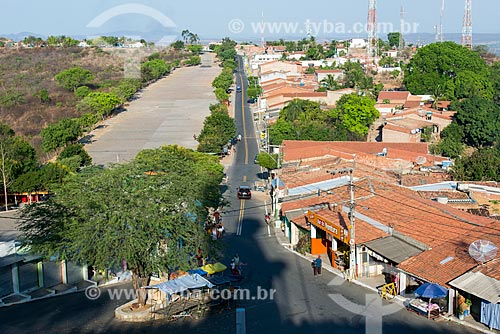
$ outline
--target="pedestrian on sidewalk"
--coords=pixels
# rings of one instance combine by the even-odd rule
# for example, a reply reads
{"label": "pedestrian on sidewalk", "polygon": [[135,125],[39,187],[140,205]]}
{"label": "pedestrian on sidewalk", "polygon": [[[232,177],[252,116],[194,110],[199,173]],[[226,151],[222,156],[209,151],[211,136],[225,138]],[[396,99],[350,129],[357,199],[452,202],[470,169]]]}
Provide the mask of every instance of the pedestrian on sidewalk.
{"label": "pedestrian on sidewalk", "polygon": [[322,260],[320,255],[317,255],[319,256],[315,259],[316,271],[318,275],[321,275]]}
{"label": "pedestrian on sidewalk", "polygon": [[312,260],[311,265],[313,269],[313,273],[315,277],[317,274],[316,261],[314,260]]}

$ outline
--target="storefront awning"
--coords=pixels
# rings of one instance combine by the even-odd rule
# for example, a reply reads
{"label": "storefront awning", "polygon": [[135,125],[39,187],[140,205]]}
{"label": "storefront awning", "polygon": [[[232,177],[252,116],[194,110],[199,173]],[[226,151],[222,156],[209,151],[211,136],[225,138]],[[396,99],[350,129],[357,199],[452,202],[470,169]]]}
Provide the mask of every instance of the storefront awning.
{"label": "storefront awning", "polygon": [[423,250],[404,241],[400,239],[393,236],[389,236],[387,237],[374,240],[364,243],[364,247],[365,246],[374,252],[383,257],[397,264],[398,264],[409,258],[420,254]]}
{"label": "storefront awning", "polygon": [[500,303],[500,281],[494,278],[487,276],[480,272],[467,272],[461,276],[451,281],[449,285],[466,292],[481,298],[494,304]]}

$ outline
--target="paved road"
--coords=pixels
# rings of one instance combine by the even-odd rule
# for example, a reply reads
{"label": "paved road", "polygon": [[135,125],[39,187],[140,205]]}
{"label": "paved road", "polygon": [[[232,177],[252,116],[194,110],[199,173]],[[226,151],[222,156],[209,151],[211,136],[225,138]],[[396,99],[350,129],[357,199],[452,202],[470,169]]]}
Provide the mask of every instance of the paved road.
{"label": "paved road", "polygon": [[[211,84],[214,78],[222,71],[219,66],[178,68],[170,75],[146,88],[139,94],[139,98],[131,102],[126,111],[108,120],[100,127],[91,133],[90,138],[91,143],[85,146],[96,165],[105,165],[115,162],[123,162],[132,160],[141,149],[155,148],[163,145],[176,144],[189,148],[196,149],[198,143],[194,140],[193,135],[198,135],[202,128],[204,119],[210,114],[209,105],[216,102]],[[204,53],[203,58],[203,64],[213,63],[213,53]]]}
{"label": "paved road", "polygon": [[[373,296],[371,291],[335,278],[333,274],[325,271],[322,276],[314,278],[309,262],[284,249],[264,222],[264,201],[270,197],[262,193],[254,193],[252,200],[236,200],[235,189],[239,184],[250,184],[258,178],[259,168],[253,162],[253,156],[257,150],[251,115],[241,96],[237,96],[235,103],[236,118],[240,132],[245,135],[238,147],[234,164],[228,171],[230,183],[224,194],[230,202],[230,207],[226,208],[223,218],[227,232],[223,239],[228,257],[222,260],[227,263],[236,251],[247,265],[243,267],[244,278],[240,286],[249,290],[251,298],[237,302],[238,306],[246,308],[247,334],[280,333],[368,333],[378,333],[376,322],[366,330],[366,314],[379,315],[388,304],[381,305],[378,297]],[[199,320],[185,319],[170,323],[158,321],[139,324],[119,322],[113,318],[114,308],[126,301],[109,299],[105,288],[102,297],[95,301],[89,300],[81,293],[0,309],[0,333],[178,333],[236,333],[234,308],[221,311]],[[472,330],[453,323],[431,321],[404,310],[397,309],[395,313],[383,317],[383,333],[477,333]],[[371,302],[368,306],[354,312],[346,310],[350,304],[367,305],[367,299]],[[258,291],[275,291],[272,298],[258,298]],[[126,285],[118,288],[130,287]]]}

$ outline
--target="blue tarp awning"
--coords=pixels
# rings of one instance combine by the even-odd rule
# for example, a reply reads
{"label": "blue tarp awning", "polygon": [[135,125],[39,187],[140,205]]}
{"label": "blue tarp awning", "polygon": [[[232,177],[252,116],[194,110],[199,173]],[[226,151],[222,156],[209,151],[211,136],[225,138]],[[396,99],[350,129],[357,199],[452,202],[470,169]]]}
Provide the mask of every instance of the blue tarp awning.
{"label": "blue tarp awning", "polygon": [[151,286],[145,287],[152,289],[157,289],[168,294],[174,294],[182,292],[191,289],[195,289],[203,287],[207,287],[212,288],[214,285],[209,281],[198,274],[184,276],[162,283]]}
{"label": "blue tarp awning", "polygon": [[192,275],[193,274],[197,274],[203,276],[207,275],[207,272],[199,268],[191,270],[188,270],[188,273]]}

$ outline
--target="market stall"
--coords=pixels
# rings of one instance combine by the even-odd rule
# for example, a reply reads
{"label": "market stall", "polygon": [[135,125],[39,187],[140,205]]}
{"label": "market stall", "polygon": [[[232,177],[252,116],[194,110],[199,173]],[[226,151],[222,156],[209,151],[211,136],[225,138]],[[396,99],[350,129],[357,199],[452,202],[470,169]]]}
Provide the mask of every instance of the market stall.
{"label": "market stall", "polygon": [[[440,285],[433,283],[425,283],[415,290],[415,294],[418,298],[411,300],[408,305],[408,308],[422,315],[426,315],[428,319],[439,317],[440,313],[440,308],[438,304],[432,303],[432,299],[445,298],[448,294],[448,290]],[[421,299],[423,298],[428,299],[428,300]]]}

